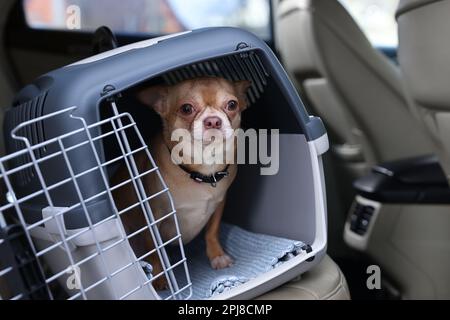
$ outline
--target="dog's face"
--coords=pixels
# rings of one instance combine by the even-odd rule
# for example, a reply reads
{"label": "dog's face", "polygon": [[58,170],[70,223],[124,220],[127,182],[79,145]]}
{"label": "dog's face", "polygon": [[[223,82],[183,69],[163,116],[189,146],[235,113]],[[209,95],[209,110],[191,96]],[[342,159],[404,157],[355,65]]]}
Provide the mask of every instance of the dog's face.
{"label": "dog's face", "polygon": [[177,129],[185,129],[189,131],[194,140],[202,140],[203,144],[211,141],[211,136],[220,132],[223,138],[227,139],[233,136],[234,130],[240,128],[241,118],[241,112],[247,107],[246,92],[250,85],[250,81],[231,82],[221,78],[201,78],[185,81],[173,86],[156,86],[150,87],[138,93],[138,97],[141,102],[152,107],[163,119],[164,129],[169,134]]}

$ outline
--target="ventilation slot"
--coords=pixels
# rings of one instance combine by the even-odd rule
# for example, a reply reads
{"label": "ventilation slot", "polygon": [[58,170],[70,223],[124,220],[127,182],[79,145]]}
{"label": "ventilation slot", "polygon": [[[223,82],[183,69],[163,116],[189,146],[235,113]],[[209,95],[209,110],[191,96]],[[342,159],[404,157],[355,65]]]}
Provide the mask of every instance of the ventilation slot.
{"label": "ventilation slot", "polygon": [[[12,112],[13,128],[26,121],[37,118],[43,115],[43,108],[47,94],[47,93],[38,96],[32,100],[26,102],[16,107],[14,107]],[[18,134],[28,139],[28,140],[31,145],[35,145],[45,141],[45,137],[42,120],[21,129]],[[21,185],[26,185],[35,177],[35,171],[33,167],[29,167],[23,170],[20,170],[17,182]],[[16,158],[14,166],[20,166],[31,162],[31,157],[27,154]],[[17,140],[13,140],[14,142],[15,151],[22,150],[27,146],[21,141]],[[44,148],[39,148],[34,151],[34,155],[38,159],[44,156],[46,149]]]}
{"label": "ventilation slot", "polygon": [[247,94],[250,104],[255,103],[261,96],[267,84],[267,80],[269,76],[256,52],[248,52],[231,55],[216,59],[200,62],[166,73],[163,77],[167,84],[172,85],[187,80],[199,77],[211,76],[212,77],[221,77],[231,81],[250,80],[252,84]]}

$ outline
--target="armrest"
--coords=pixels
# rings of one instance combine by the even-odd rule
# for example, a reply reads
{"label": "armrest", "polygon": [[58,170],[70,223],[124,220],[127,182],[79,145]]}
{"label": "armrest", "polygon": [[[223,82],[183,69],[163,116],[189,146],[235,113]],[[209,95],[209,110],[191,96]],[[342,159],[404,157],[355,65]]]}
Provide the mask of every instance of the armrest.
{"label": "armrest", "polygon": [[450,188],[444,172],[435,156],[422,156],[420,157],[385,163],[374,167],[370,173],[354,182],[354,187],[359,194],[366,198],[386,203],[450,203]]}

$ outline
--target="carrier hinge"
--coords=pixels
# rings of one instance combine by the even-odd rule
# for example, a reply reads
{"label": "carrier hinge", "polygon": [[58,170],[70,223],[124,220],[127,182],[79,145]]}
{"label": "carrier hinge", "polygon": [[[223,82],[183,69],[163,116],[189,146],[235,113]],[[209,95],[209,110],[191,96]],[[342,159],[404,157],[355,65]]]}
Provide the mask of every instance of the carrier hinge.
{"label": "carrier hinge", "polygon": [[[101,97],[104,97],[115,91],[117,89],[112,85],[109,84],[105,86],[100,94]],[[107,101],[112,102],[116,101],[123,96],[121,94],[119,91],[119,93],[113,94],[107,97]]]}
{"label": "carrier hinge", "polygon": [[250,47],[247,43],[243,42],[241,42],[237,45],[236,50],[237,51],[246,49]]}

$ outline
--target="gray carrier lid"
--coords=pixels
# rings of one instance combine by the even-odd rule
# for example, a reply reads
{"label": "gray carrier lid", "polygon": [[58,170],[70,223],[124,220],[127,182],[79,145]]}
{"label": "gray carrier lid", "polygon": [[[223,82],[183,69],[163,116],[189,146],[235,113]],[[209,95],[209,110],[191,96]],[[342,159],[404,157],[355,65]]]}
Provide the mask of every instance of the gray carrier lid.
{"label": "gray carrier lid", "polygon": [[[241,29],[226,27],[206,28],[184,33],[144,41],[115,49],[86,59],[51,72],[39,78],[32,84],[24,88],[17,96],[15,100],[15,106],[45,94],[45,104],[42,109],[42,113],[50,113],[64,107],[73,106],[78,106],[77,113],[85,118],[88,122],[97,120],[97,105],[101,99],[127,89],[154,77],[203,62],[226,57],[230,64],[224,72],[231,76],[257,78],[261,76],[249,74],[246,66],[236,67],[230,61],[234,55],[255,52],[264,69],[278,85],[290,106],[294,110],[301,128],[308,141],[315,140],[326,132],[321,120],[314,117],[310,118],[294,87],[280,63],[270,48],[261,40],[251,33]],[[192,70],[193,75],[202,75],[210,73],[206,70],[197,70],[197,74]],[[255,80],[254,87],[259,84]]]}

